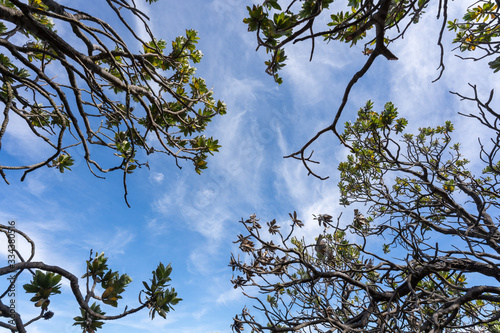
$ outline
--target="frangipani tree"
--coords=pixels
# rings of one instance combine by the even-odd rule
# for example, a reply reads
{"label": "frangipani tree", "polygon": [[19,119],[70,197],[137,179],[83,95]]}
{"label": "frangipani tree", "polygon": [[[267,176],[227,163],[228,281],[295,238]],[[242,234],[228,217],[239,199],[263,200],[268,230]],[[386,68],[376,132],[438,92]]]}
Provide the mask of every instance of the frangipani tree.
{"label": "frangipani tree", "polygon": [[[186,35],[178,37],[170,44],[154,36],[148,24],[148,18],[135,1],[119,0],[107,0],[102,2],[121,26],[112,27],[108,22],[113,20],[100,18],[50,0],[0,0],[0,74],[2,81],[0,100],[3,106],[0,134],[0,149],[3,140],[9,133],[12,119],[19,116],[33,135],[33,139],[42,142],[50,148],[48,155],[36,162],[27,155],[21,161],[31,161],[26,164],[11,165],[4,161],[0,161],[0,174],[7,183],[6,170],[24,170],[22,181],[28,173],[44,166],[55,167],[62,172],[71,168],[75,160],[73,154],[75,147],[81,147],[83,158],[91,171],[97,176],[116,170],[122,170],[126,194],[126,176],[147,163],[144,159],[145,154],[159,153],[173,157],[178,165],[179,160],[190,160],[199,174],[205,168],[207,156],[220,148],[217,139],[205,137],[203,133],[214,116],[227,113],[225,103],[216,100],[203,79],[195,76],[194,64],[201,60],[203,54],[196,49],[197,31],[186,29]],[[93,157],[92,147],[105,147],[112,153],[101,161]],[[22,152],[25,147],[15,147]],[[131,24],[134,19],[138,26]]]}
{"label": "frangipani tree", "polygon": [[[90,258],[86,262],[86,273],[80,278],[85,279],[85,293],[81,290],[79,278],[72,273],[61,267],[42,262],[33,261],[35,254],[35,243],[23,232],[15,227],[15,222],[11,221],[8,226],[0,224],[0,235],[8,246],[8,265],[0,268],[0,276],[5,277],[8,282],[6,290],[1,290],[0,299],[0,326],[13,332],[27,332],[27,327],[40,319],[50,320],[55,314],[50,308],[51,301],[57,301],[57,294],[61,294],[61,282],[63,278],[69,282],[75,301],[75,310],[80,309],[80,315],[75,317],[73,326],[79,326],[83,332],[92,333],[99,329],[108,321],[122,318],[145,309],[149,309],[149,316],[153,319],[157,314],[164,318],[171,309],[180,301],[174,288],[169,288],[170,276],[173,268],[169,265],[165,266],[160,262],[156,269],[152,271],[152,277],[149,282],[142,281],[144,288],[138,296],[140,305],[129,309],[127,305],[123,306],[124,310],[114,315],[108,315],[101,309],[101,305],[108,305],[116,308],[124,305],[118,302],[132,280],[127,274],[121,274],[108,268],[108,258],[102,253],[90,254]],[[24,293],[34,295],[30,300],[34,306],[40,309],[39,315],[28,320],[22,316],[22,311],[15,302],[21,294],[18,284],[21,274],[32,275],[31,281],[23,285]],[[20,243],[29,243],[29,251],[28,256],[20,254],[19,247]]]}
{"label": "frangipani tree", "polygon": [[[241,222],[247,231],[236,240],[246,257],[232,256],[230,266],[239,274],[232,280],[235,288],[256,288],[264,297],[247,294],[256,304],[253,312],[246,308],[234,319],[233,330],[239,332],[248,327],[255,332],[446,332],[497,331],[500,318],[500,214],[499,161],[497,156],[500,116],[487,104],[476,97],[469,97],[480,106],[480,115],[472,115],[492,130],[492,142],[482,148],[483,173],[478,175],[467,169],[468,161],[460,154],[460,145],[452,141],[453,125],[449,122],[437,127],[422,128],[415,134],[405,133],[406,120],[398,117],[397,108],[388,102],[380,112],[375,112],[373,103],[369,102],[359,110],[356,121],[345,124],[345,130],[341,137],[351,150],[347,160],[339,164],[341,204],[363,203],[368,207],[366,219],[359,211],[351,222],[340,217],[334,222],[331,216],[323,214],[314,217],[325,229],[316,240],[296,238],[297,230],[305,224],[293,213],[290,228],[283,229],[274,220],[263,226],[255,215]],[[255,311],[264,319],[258,320]]]}
{"label": "frangipani tree", "polygon": [[[425,15],[435,15],[440,27],[424,38],[436,40],[441,52],[441,57],[433,62],[438,69],[436,81],[440,78],[445,68],[444,54],[453,50],[455,46],[443,44],[445,34],[450,31],[461,58],[476,60],[487,59],[491,68],[496,72],[500,69],[499,45],[500,41],[500,15],[498,2],[488,0],[472,1],[462,18],[449,17],[449,9],[463,5],[447,1],[413,0],[351,0],[347,1],[319,0],[266,0],[252,6],[248,6],[248,17],[244,19],[249,31],[256,33],[257,49],[264,48],[271,58],[265,62],[267,72],[279,83],[283,82],[280,73],[287,61],[286,50],[291,44],[307,42],[311,45],[311,61],[317,41],[329,43],[329,47],[336,48],[346,44],[357,49],[368,57],[357,69],[342,68],[338,71],[354,72],[343,93],[342,99],[338,102],[330,123],[315,134],[300,149],[286,157],[301,160],[309,174],[324,180],[329,176],[318,175],[311,167],[311,163],[319,163],[312,156],[311,146],[320,136],[331,132],[344,143],[337,129],[339,119],[345,110],[352,88],[370,69],[376,59],[380,56],[386,60],[399,60],[391,50],[393,45],[397,42],[402,45],[408,44],[412,41],[403,39],[408,30],[420,28],[421,19]],[[376,79],[382,84],[387,78],[382,76]],[[426,59],[430,64],[434,59]]]}

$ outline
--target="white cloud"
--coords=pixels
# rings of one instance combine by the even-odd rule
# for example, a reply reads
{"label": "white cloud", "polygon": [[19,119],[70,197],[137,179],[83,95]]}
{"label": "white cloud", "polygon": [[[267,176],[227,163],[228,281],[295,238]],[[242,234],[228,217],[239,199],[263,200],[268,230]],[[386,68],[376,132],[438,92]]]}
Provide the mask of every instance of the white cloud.
{"label": "white cloud", "polygon": [[231,287],[229,290],[222,292],[215,302],[218,304],[225,304],[223,305],[244,299],[244,296],[239,288],[237,289]]}
{"label": "white cloud", "polygon": [[159,172],[154,172],[154,171],[149,174],[149,178],[151,183],[156,184],[158,185],[163,183],[164,179],[165,178],[163,173]]}
{"label": "white cloud", "polygon": [[104,252],[106,256],[110,256],[120,254],[124,254],[125,250],[134,239],[135,237],[133,233],[129,230],[117,227],[115,227],[110,230],[103,230],[100,232],[95,232],[88,235],[86,239],[83,240],[90,248],[98,250],[100,252]]}
{"label": "white cloud", "polygon": [[226,232],[224,225],[228,218],[228,211],[225,205],[229,199],[226,184],[212,181],[206,182],[190,182],[184,178],[173,184],[173,188],[167,190],[159,199],[154,202],[153,207],[157,211],[165,216],[171,216],[173,212],[180,215],[189,229],[202,235],[208,240],[221,240],[224,236]]}
{"label": "white cloud", "polygon": [[[2,139],[2,149],[9,154],[18,158],[21,164],[28,164],[37,163],[52,155],[55,151],[45,143],[45,141],[34,134],[23,119],[16,115],[10,112],[8,127],[8,129]],[[3,112],[0,118],[0,124],[3,120]]]}
{"label": "white cloud", "polygon": [[150,220],[147,224],[147,228],[150,229],[153,234],[158,236],[167,234],[169,229],[169,224],[168,222],[163,220],[159,222],[159,220],[155,218]]}
{"label": "white cloud", "polygon": [[[263,94],[266,88],[263,82],[255,79],[249,78],[238,79],[236,76],[228,75],[224,80],[224,86],[219,88],[219,94],[221,94],[224,101],[229,105],[231,105],[238,108],[236,110],[230,109],[230,115],[234,115],[234,112],[242,112],[238,110],[242,110],[254,109],[253,107],[255,102],[261,100]],[[221,119],[226,119],[228,115]]]}
{"label": "white cloud", "polygon": [[33,194],[33,195],[40,196],[46,190],[47,186],[45,182],[41,181],[39,177],[37,176],[34,177],[30,175],[32,177],[28,177],[26,180],[28,187],[29,192]]}
{"label": "white cloud", "polygon": [[210,2],[210,7],[211,11],[217,18],[222,19],[226,25],[232,24],[233,25],[240,23],[241,19],[240,20],[241,15],[237,15],[244,12],[244,8],[245,8],[239,0],[214,0]]}
{"label": "white cloud", "polygon": [[283,70],[281,74],[284,79],[284,84],[292,87],[291,95],[295,102],[304,105],[316,105],[326,100],[332,100],[342,92],[344,81],[340,75],[345,68],[352,68],[353,75],[356,69],[353,54],[354,51],[349,49],[346,45],[337,45],[333,48],[332,45],[322,43],[315,46],[315,51],[312,62],[309,61],[311,47],[307,40],[295,45],[290,45],[286,51],[288,55],[287,65]]}
{"label": "white cloud", "polygon": [[169,187],[165,189],[163,193],[159,195],[160,198],[154,201],[153,205],[153,209],[167,216],[171,211],[172,207],[177,207],[177,205],[182,203],[184,199],[186,194],[187,184],[184,177],[179,179],[172,180]]}
{"label": "white cloud", "polygon": [[217,245],[214,246],[214,243],[205,241],[194,249],[190,250],[189,261],[189,267],[191,272],[196,274],[200,274],[204,276],[214,273],[214,268],[213,264],[214,260],[218,254],[216,249]]}

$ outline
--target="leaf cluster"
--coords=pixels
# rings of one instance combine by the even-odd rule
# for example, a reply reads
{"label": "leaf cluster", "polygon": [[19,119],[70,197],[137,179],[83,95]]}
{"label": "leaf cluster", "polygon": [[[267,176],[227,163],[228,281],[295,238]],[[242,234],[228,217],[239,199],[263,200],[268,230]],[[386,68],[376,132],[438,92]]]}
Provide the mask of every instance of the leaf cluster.
{"label": "leaf cluster", "polygon": [[149,284],[143,281],[144,288],[146,289],[142,291],[146,296],[146,303],[150,311],[150,315],[153,320],[155,314],[157,314],[166,319],[166,315],[171,309],[172,311],[174,305],[179,304],[177,303],[183,299],[178,298],[174,288],[167,288],[171,280],[170,275],[172,271],[170,264],[165,267],[161,262],[155,271],[152,272],[153,276]]}
{"label": "leaf cluster", "polygon": [[497,73],[500,69],[500,59],[497,55],[500,44],[500,25],[499,8],[498,3],[491,1],[478,1],[469,7],[461,20],[455,19],[448,22],[448,29],[457,33],[453,42],[459,44],[458,49],[463,52],[468,51],[475,51],[477,48],[483,51],[484,55],[475,59],[477,60],[491,56],[495,57],[494,61],[489,62],[489,66]]}
{"label": "leaf cluster", "polygon": [[[100,320],[95,317],[88,314],[84,309],[80,308],[81,315],[73,318],[75,322],[74,322],[73,326],[80,326],[83,333],[90,333],[94,332],[98,329],[101,329],[104,322]],[[103,316],[105,315],[105,312],[100,309],[100,305],[94,302],[90,307],[93,312]]]}
{"label": "leaf cluster", "polygon": [[133,280],[126,274],[119,275],[119,272],[108,269],[107,262],[108,258],[104,257],[104,253],[97,254],[93,260],[87,260],[87,271],[81,278],[91,278],[96,284],[100,284],[104,291],[100,297],[103,303],[114,307],[118,307],[118,300],[123,298],[120,294],[124,292],[126,287]]}
{"label": "leaf cluster", "polygon": [[49,272],[46,273],[39,270],[35,272],[35,273],[30,283],[23,285],[24,290],[28,293],[36,294],[29,301],[35,302],[35,306],[39,307],[43,310],[47,310],[50,303],[49,297],[53,295],[61,293],[60,289],[61,285],[60,283],[61,279],[60,275]]}

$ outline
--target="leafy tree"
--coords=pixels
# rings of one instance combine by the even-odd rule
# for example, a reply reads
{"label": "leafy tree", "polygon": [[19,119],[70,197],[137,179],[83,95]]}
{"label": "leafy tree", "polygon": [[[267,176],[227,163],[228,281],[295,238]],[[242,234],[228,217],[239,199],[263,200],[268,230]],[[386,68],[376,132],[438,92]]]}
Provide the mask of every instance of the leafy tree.
{"label": "leafy tree", "polygon": [[[304,153],[325,132],[332,131],[351,154],[338,167],[342,205],[365,204],[367,218],[356,209],[352,219],[321,214],[313,217],[325,229],[315,240],[298,238],[299,230],[304,224],[294,211],[290,226],[281,226],[275,219],[262,226],[256,215],[241,221],[246,231],[236,240],[244,257],[232,255],[230,265],[237,274],[232,280],[235,288],[243,287],[261,318],[247,308],[234,318],[233,330],[238,333],[249,327],[252,332],[441,332],[497,332],[500,328],[500,290],[498,286],[500,261],[499,234],[500,116],[492,106],[493,90],[486,102],[481,100],[474,85],[472,97],[456,93],[461,99],[475,102],[479,112],[464,115],[476,119],[492,134],[488,142],[480,142],[480,160],[484,162],[484,171],[478,175],[468,168],[468,162],[460,152],[460,145],[451,141],[453,126],[449,121],[440,126],[421,128],[416,134],[406,133],[407,120],[398,117],[397,108],[389,102],[377,113],[371,101],[361,108],[355,121],[346,123],[344,133],[338,133],[336,127],[353,86],[370,68],[380,54],[389,60],[398,60],[390,50],[392,43],[401,38],[425,13],[430,1],[351,1],[335,4],[330,0],[284,1],[266,1],[248,8],[249,16],[244,21],[257,36],[258,47],[264,47],[271,57],[266,63],[268,73],[280,84],[279,72],[286,64],[286,44],[311,40],[311,60],[317,37],[329,42],[349,43],[351,47],[362,41],[361,50],[368,58],[348,83],[332,123],[317,133],[298,151],[288,156],[302,161],[309,173],[321,179],[310,167],[311,156]],[[441,28],[436,34],[441,51],[439,78],[444,69],[442,39],[446,28],[453,33],[460,52],[465,52],[464,59],[489,59],[489,65],[496,73],[499,69],[499,28],[498,1],[475,1],[461,19],[448,20],[448,1],[437,3]]]}
{"label": "leafy tree", "polygon": [[[219,150],[218,140],[203,134],[213,117],[227,113],[225,104],[214,99],[204,80],[195,76],[195,64],[201,60],[202,52],[196,49],[197,31],[186,30],[185,36],[177,37],[169,46],[165,40],[156,38],[148,25],[148,19],[134,0],[108,0],[98,3],[108,15],[103,19],[61,4],[53,0],[0,0],[0,103],[3,107],[0,129],[0,150],[8,134],[15,130],[11,123],[20,119],[33,135],[33,140],[44,144],[51,149],[50,153],[37,162],[25,155],[19,165],[8,165],[4,160],[0,165],[0,174],[8,185],[7,171],[23,170],[22,181],[31,172],[45,166],[57,168],[61,172],[70,170],[76,159],[75,147],[80,147],[89,170],[98,177],[112,171],[122,171],[126,199],[127,194],[126,177],[138,167],[149,166],[143,155],[157,153],[172,156],[179,168],[181,159],[191,161],[197,173],[207,168],[207,156]],[[96,332],[106,321],[119,319],[147,308],[152,319],[157,315],[164,317],[181,300],[169,285],[172,268],[161,263],[152,273],[152,280],[143,282],[144,287],[139,296],[139,305],[112,315],[104,313],[106,306],[117,307],[127,287],[133,279],[110,269],[103,253],[89,256],[86,272],[81,278],[86,280],[84,293],[80,288],[80,279],[62,267],[34,261],[35,245],[27,235],[13,226],[0,225],[0,233],[7,238],[9,265],[0,268],[0,275],[9,281],[7,288],[0,291],[0,326],[14,332],[26,332],[26,327],[42,318],[48,320],[54,315],[49,305],[61,293],[61,281],[66,278],[81,312],[73,319],[83,332]],[[21,317],[21,312],[8,301],[12,296],[22,294],[16,286],[21,274],[31,274],[31,281],[23,286],[23,292],[30,294],[34,306],[40,309],[39,315],[27,320]],[[22,255],[12,240],[16,236],[28,242],[31,251],[28,256]],[[114,157],[110,158],[101,152],[112,152]],[[140,46],[135,52],[130,45]],[[150,5],[157,0],[146,0]],[[26,147],[16,147],[21,151]]]}
{"label": "leafy tree", "polygon": [[[500,209],[500,162],[497,154],[500,148],[500,115],[491,108],[492,94],[487,102],[480,101],[474,86],[474,95],[461,97],[476,102],[480,113],[467,115],[480,121],[491,134],[491,142],[482,144],[481,159],[485,164],[482,174],[477,175],[467,168],[468,162],[460,152],[460,145],[452,141],[453,125],[449,122],[437,127],[426,127],[413,134],[404,131],[408,121],[399,117],[396,107],[388,102],[380,112],[375,111],[373,103],[369,102],[359,110],[356,121],[346,123],[341,138],[352,150],[347,160],[339,164],[341,204],[363,203],[368,208],[366,218],[357,211],[352,220],[340,216],[335,223],[331,215],[322,214],[314,217],[325,229],[316,240],[296,238],[297,229],[304,225],[295,213],[290,215],[290,227],[282,227],[274,220],[263,226],[255,215],[241,221],[246,231],[236,240],[245,257],[232,256],[230,266],[239,274],[232,279],[234,286],[248,289],[247,296],[258,304],[254,307],[262,315],[260,320],[246,308],[234,318],[233,331],[240,332],[248,326],[254,332],[495,332],[500,329]],[[256,296],[254,288],[268,298]]]}
{"label": "leafy tree", "polygon": [[432,38],[436,38],[441,51],[441,57],[439,61],[440,77],[445,68],[443,38],[446,28],[455,34],[454,42],[458,44],[459,51],[465,52],[479,50],[483,52],[479,57],[468,56],[463,58],[477,60],[485,58],[495,58],[489,64],[495,72],[500,70],[500,59],[498,55],[500,43],[500,11],[498,1],[481,0],[472,2],[462,19],[448,20],[448,8],[455,5],[448,1],[441,1],[434,3],[428,0],[353,0],[338,2],[331,0],[307,0],[303,1],[291,0],[266,0],[259,4],[247,7],[249,15],[243,20],[248,26],[248,30],[256,33],[258,48],[263,47],[272,57],[266,61],[266,72],[274,77],[276,82],[282,82],[279,72],[286,64],[287,57],[284,51],[289,43],[311,42],[311,61],[314,53],[315,41],[319,39],[332,44],[336,42],[348,44],[352,47],[356,46],[369,58],[353,76],[345,88],[343,96],[332,123],[318,132],[299,150],[285,157],[301,160],[309,173],[321,179],[329,178],[317,175],[310,167],[310,163],[316,163],[306,151],[322,134],[332,131],[342,142],[342,137],[337,131],[337,124],[347,102],[351,90],[357,81],[365,75],[377,57],[382,56],[389,60],[398,60],[397,56],[390,51],[391,44],[404,37],[405,33],[419,22],[431,3],[438,7],[437,19],[442,27]]}
{"label": "leafy tree", "polygon": [[[160,262],[158,266],[152,273],[152,279],[148,282],[143,281],[144,288],[139,295],[140,306],[129,309],[127,305],[123,311],[115,315],[107,315],[100,308],[101,304],[108,305],[116,308],[123,292],[133,280],[126,274],[121,274],[108,268],[107,258],[104,253],[92,255],[92,250],[86,264],[86,272],[81,278],[86,279],[85,286],[86,291],[83,295],[80,289],[79,278],[61,267],[33,261],[35,253],[35,244],[25,233],[15,228],[15,222],[11,221],[8,225],[0,225],[0,231],[5,237],[8,248],[8,266],[0,267],[0,276],[7,276],[9,283],[7,289],[0,294],[0,316],[7,319],[0,322],[0,327],[6,328],[14,332],[26,332],[26,327],[42,318],[47,320],[53,317],[54,313],[48,309],[55,295],[60,294],[60,283],[63,278],[70,282],[71,290],[80,309],[80,315],[75,317],[73,326],[80,326],[83,332],[91,333],[101,328],[106,321],[119,319],[147,308],[152,319],[157,314],[164,318],[169,311],[180,301],[174,288],[169,288],[170,276],[172,269],[170,265],[165,266]],[[27,321],[22,319],[17,306],[11,300],[21,293],[16,287],[18,279],[23,274],[32,274],[32,280],[23,286],[25,292],[34,295],[31,299],[35,307],[40,308],[40,315]],[[18,247],[21,242],[22,237],[30,246],[29,258],[25,260],[19,251]]]}
{"label": "leafy tree", "polygon": [[[53,0],[0,0],[0,74],[2,81],[0,100],[4,106],[3,119],[0,129],[0,149],[2,140],[9,131],[11,118],[20,117],[33,134],[35,139],[51,148],[52,152],[42,160],[23,165],[0,165],[0,174],[7,183],[6,170],[25,170],[21,180],[30,172],[45,166],[58,168],[60,172],[71,169],[74,162],[74,150],[78,145],[84,151],[83,158],[94,175],[122,170],[126,196],[126,176],[137,168],[148,164],[139,153],[162,153],[173,157],[179,167],[178,160],[191,160],[197,173],[206,168],[206,157],[219,149],[218,140],[202,135],[213,116],[226,114],[226,104],[214,99],[204,80],[195,76],[195,69],[191,64],[201,61],[202,53],[196,49],[197,31],[187,30],[185,36],[178,37],[168,46],[166,41],[155,37],[148,25],[148,18],[132,0],[107,0],[99,3],[111,12],[118,24],[116,28],[110,25],[111,16],[103,19],[60,4]],[[106,147],[116,156],[111,163],[96,160],[91,153],[93,147]],[[140,51],[134,51],[127,45],[140,45]],[[138,27],[129,24],[134,20],[143,25]],[[69,35],[59,34],[58,29]],[[151,4],[157,0],[146,0]]]}

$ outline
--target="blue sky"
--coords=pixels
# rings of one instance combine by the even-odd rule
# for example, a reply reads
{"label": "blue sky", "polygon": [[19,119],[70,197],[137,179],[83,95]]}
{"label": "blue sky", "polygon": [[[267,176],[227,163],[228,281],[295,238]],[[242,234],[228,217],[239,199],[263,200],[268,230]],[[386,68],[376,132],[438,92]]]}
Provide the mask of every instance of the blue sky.
{"label": "blue sky", "polygon": [[[137,305],[137,294],[159,261],[173,265],[172,284],[183,300],[167,318],[151,321],[144,312],[105,325],[102,332],[230,332],[231,318],[249,303],[230,283],[232,273],[228,265],[230,253],[237,251],[233,242],[242,230],[237,222],[255,212],[264,222],[275,218],[281,223],[287,223],[288,213],[296,210],[306,224],[301,236],[312,242],[320,231],[311,214],[326,213],[336,217],[343,211],[346,220],[352,217],[352,207],[343,208],[338,203],[336,166],[348,154],[331,134],[327,134],[314,144],[315,157],[322,162],[314,170],[331,178],[324,182],[308,176],[300,162],[281,158],[297,150],[320,129],[331,123],[346,84],[366,59],[359,47],[350,48],[346,45],[317,43],[313,62],[308,62],[310,46],[306,41],[287,48],[289,60],[283,72],[284,83],[279,87],[264,71],[265,50],[256,51],[255,35],[248,32],[242,21],[251,2],[235,0],[186,0],[182,1],[162,1],[145,8],[156,36],[170,41],[188,29],[199,30],[199,47],[205,55],[196,72],[213,88],[215,98],[226,101],[228,113],[211,124],[207,134],[219,138],[222,147],[220,153],[209,159],[209,169],[199,177],[187,162],[180,171],[172,160],[155,154],[147,156],[151,170],[140,169],[128,178],[130,209],[125,205],[120,173],[108,174],[105,180],[95,178],[83,163],[75,163],[71,172],[60,173],[53,169],[41,169],[29,175],[24,182],[20,182],[21,173],[11,172],[7,174],[12,185],[0,184],[0,223],[15,220],[18,228],[30,235],[37,245],[36,260],[63,267],[79,276],[83,276],[90,249],[107,254],[110,267],[132,277],[133,281],[118,309],[105,306],[107,314],[119,314],[125,304]],[[437,76],[438,56],[435,14],[430,13],[390,49],[400,60],[389,62],[379,57],[370,71],[354,88],[340,123],[354,119],[357,110],[369,99],[373,100],[378,111],[386,101],[392,101],[409,121],[409,129],[440,125],[446,120],[452,120],[457,128],[454,138],[463,144],[464,153],[477,165],[477,124],[457,115],[458,111],[469,112],[470,104],[461,103],[449,90],[470,94],[469,82],[478,85],[479,92],[486,96],[492,88],[500,87],[486,63],[463,62],[452,54],[448,36],[445,42],[447,70],[437,83],[431,83]],[[66,282],[62,294],[54,297],[50,306],[56,315],[49,321],[40,321],[30,326],[30,332],[79,332],[71,323],[78,310]],[[47,150],[31,139],[27,131],[13,121],[13,131],[6,134],[0,154],[2,162],[23,161],[27,156],[40,157]],[[26,296],[21,294],[16,301],[25,320],[38,313]],[[88,1],[60,1],[99,15],[102,8],[88,6]],[[458,1],[450,12],[449,17],[456,17],[465,3]],[[4,257],[7,251],[0,246],[0,252]]]}

